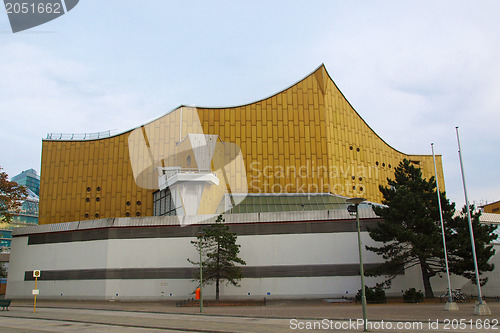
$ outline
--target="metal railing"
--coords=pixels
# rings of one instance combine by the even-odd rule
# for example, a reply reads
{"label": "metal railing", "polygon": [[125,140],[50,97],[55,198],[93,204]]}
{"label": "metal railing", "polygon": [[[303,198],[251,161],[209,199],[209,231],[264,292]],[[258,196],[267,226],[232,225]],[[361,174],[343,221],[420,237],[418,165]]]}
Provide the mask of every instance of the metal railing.
{"label": "metal railing", "polygon": [[90,140],[103,138],[110,137],[111,135],[111,130],[106,131],[93,133],[48,133],[46,139],[47,140]]}

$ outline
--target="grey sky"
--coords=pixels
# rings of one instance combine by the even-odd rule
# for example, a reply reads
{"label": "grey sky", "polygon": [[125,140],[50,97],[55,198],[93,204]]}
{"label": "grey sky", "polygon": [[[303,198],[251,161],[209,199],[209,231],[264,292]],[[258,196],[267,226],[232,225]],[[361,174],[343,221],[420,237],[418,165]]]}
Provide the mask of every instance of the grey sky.
{"label": "grey sky", "polygon": [[500,200],[499,142],[500,98],[500,1],[313,1],[144,1],[82,0],[71,12],[42,26],[12,35],[5,10],[0,10],[0,164],[10,176],[32,167],[40,171],[41,139],[49,132],[79,133],[112,130],[119,132],[135,127],[161,115],[181,104],[204,106],[226,106],[243,104],[264,98],[291,85],[323,63],[348,100],[373,129],[394,148],[409,154],[430,154],[430,143],[434,141],[436,153],[443,155],[446,186],[449,198],[460,206],[464,203],[454,126],[459,126],[470,201]]}

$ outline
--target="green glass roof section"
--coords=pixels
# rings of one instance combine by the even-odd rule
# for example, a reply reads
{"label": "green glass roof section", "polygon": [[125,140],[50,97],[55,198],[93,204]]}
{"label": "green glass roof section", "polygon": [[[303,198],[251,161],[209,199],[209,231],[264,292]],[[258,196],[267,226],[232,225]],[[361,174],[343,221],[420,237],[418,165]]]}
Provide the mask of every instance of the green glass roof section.
{"label": "green glass roof section", "polygon": [[230,213],[234,214],[247,213],[270,212],[306,211],[319,210],[325,210],[346,209],[346,198],[327,194],[323,195],[309,195],[306,194],[302,195],[248,195],[242,202],[231,209]]}

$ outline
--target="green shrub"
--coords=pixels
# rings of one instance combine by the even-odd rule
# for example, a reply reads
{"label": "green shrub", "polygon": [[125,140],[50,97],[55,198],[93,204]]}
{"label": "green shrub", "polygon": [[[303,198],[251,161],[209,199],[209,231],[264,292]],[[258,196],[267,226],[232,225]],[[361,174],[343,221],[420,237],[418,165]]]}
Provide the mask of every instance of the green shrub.
{"label": "green shrub", "polygon": [[[387,299],[386,298],[385,291],[380,286],[376,286],[372,288],[368,287],[365,287],[365,291],[367,303],[386,303]],[[361,302],[361,288],[356,295],[356,301]]]}
{"label": "green shrub", "polygon": [[406,290],[403,295],[403,298],[406,303],[417,303],[421,302],[424,298],[424,294],[419,290],[418,291],[414,288],[409,288],[411,289]]}

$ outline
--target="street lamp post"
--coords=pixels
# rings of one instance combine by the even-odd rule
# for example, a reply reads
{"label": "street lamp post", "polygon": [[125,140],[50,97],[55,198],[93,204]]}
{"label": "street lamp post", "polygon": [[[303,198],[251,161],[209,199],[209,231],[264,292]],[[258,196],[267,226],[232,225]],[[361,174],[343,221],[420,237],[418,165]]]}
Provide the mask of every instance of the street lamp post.
{"label": "street lamp post", "polygon": [[364,331],[367,331],[367,310],[365,289],[364,274],[362,254],[362,246],[360,230],[360,226],[358,208],[359,204],[367,200],[364,198],[351,198],[346,201],[354,205],[349,206],[348,209],[349,212],[353,212],[353,209],[350,207],[353,207],[356,215],[357,232],[358,240],[359,257],[360,265],[361,286],[362,298],[361,296],[362,303],[363,321]]}
{"label": "street lamp post", "polygon": [[204,312],[203,311],[203,293],[202,289],[203,281],[202,258],[202,237],[204,236],[204,232],[199,231],[197,235],[198,235],[199,241],[199,256],[200,276],[200,313]]}

